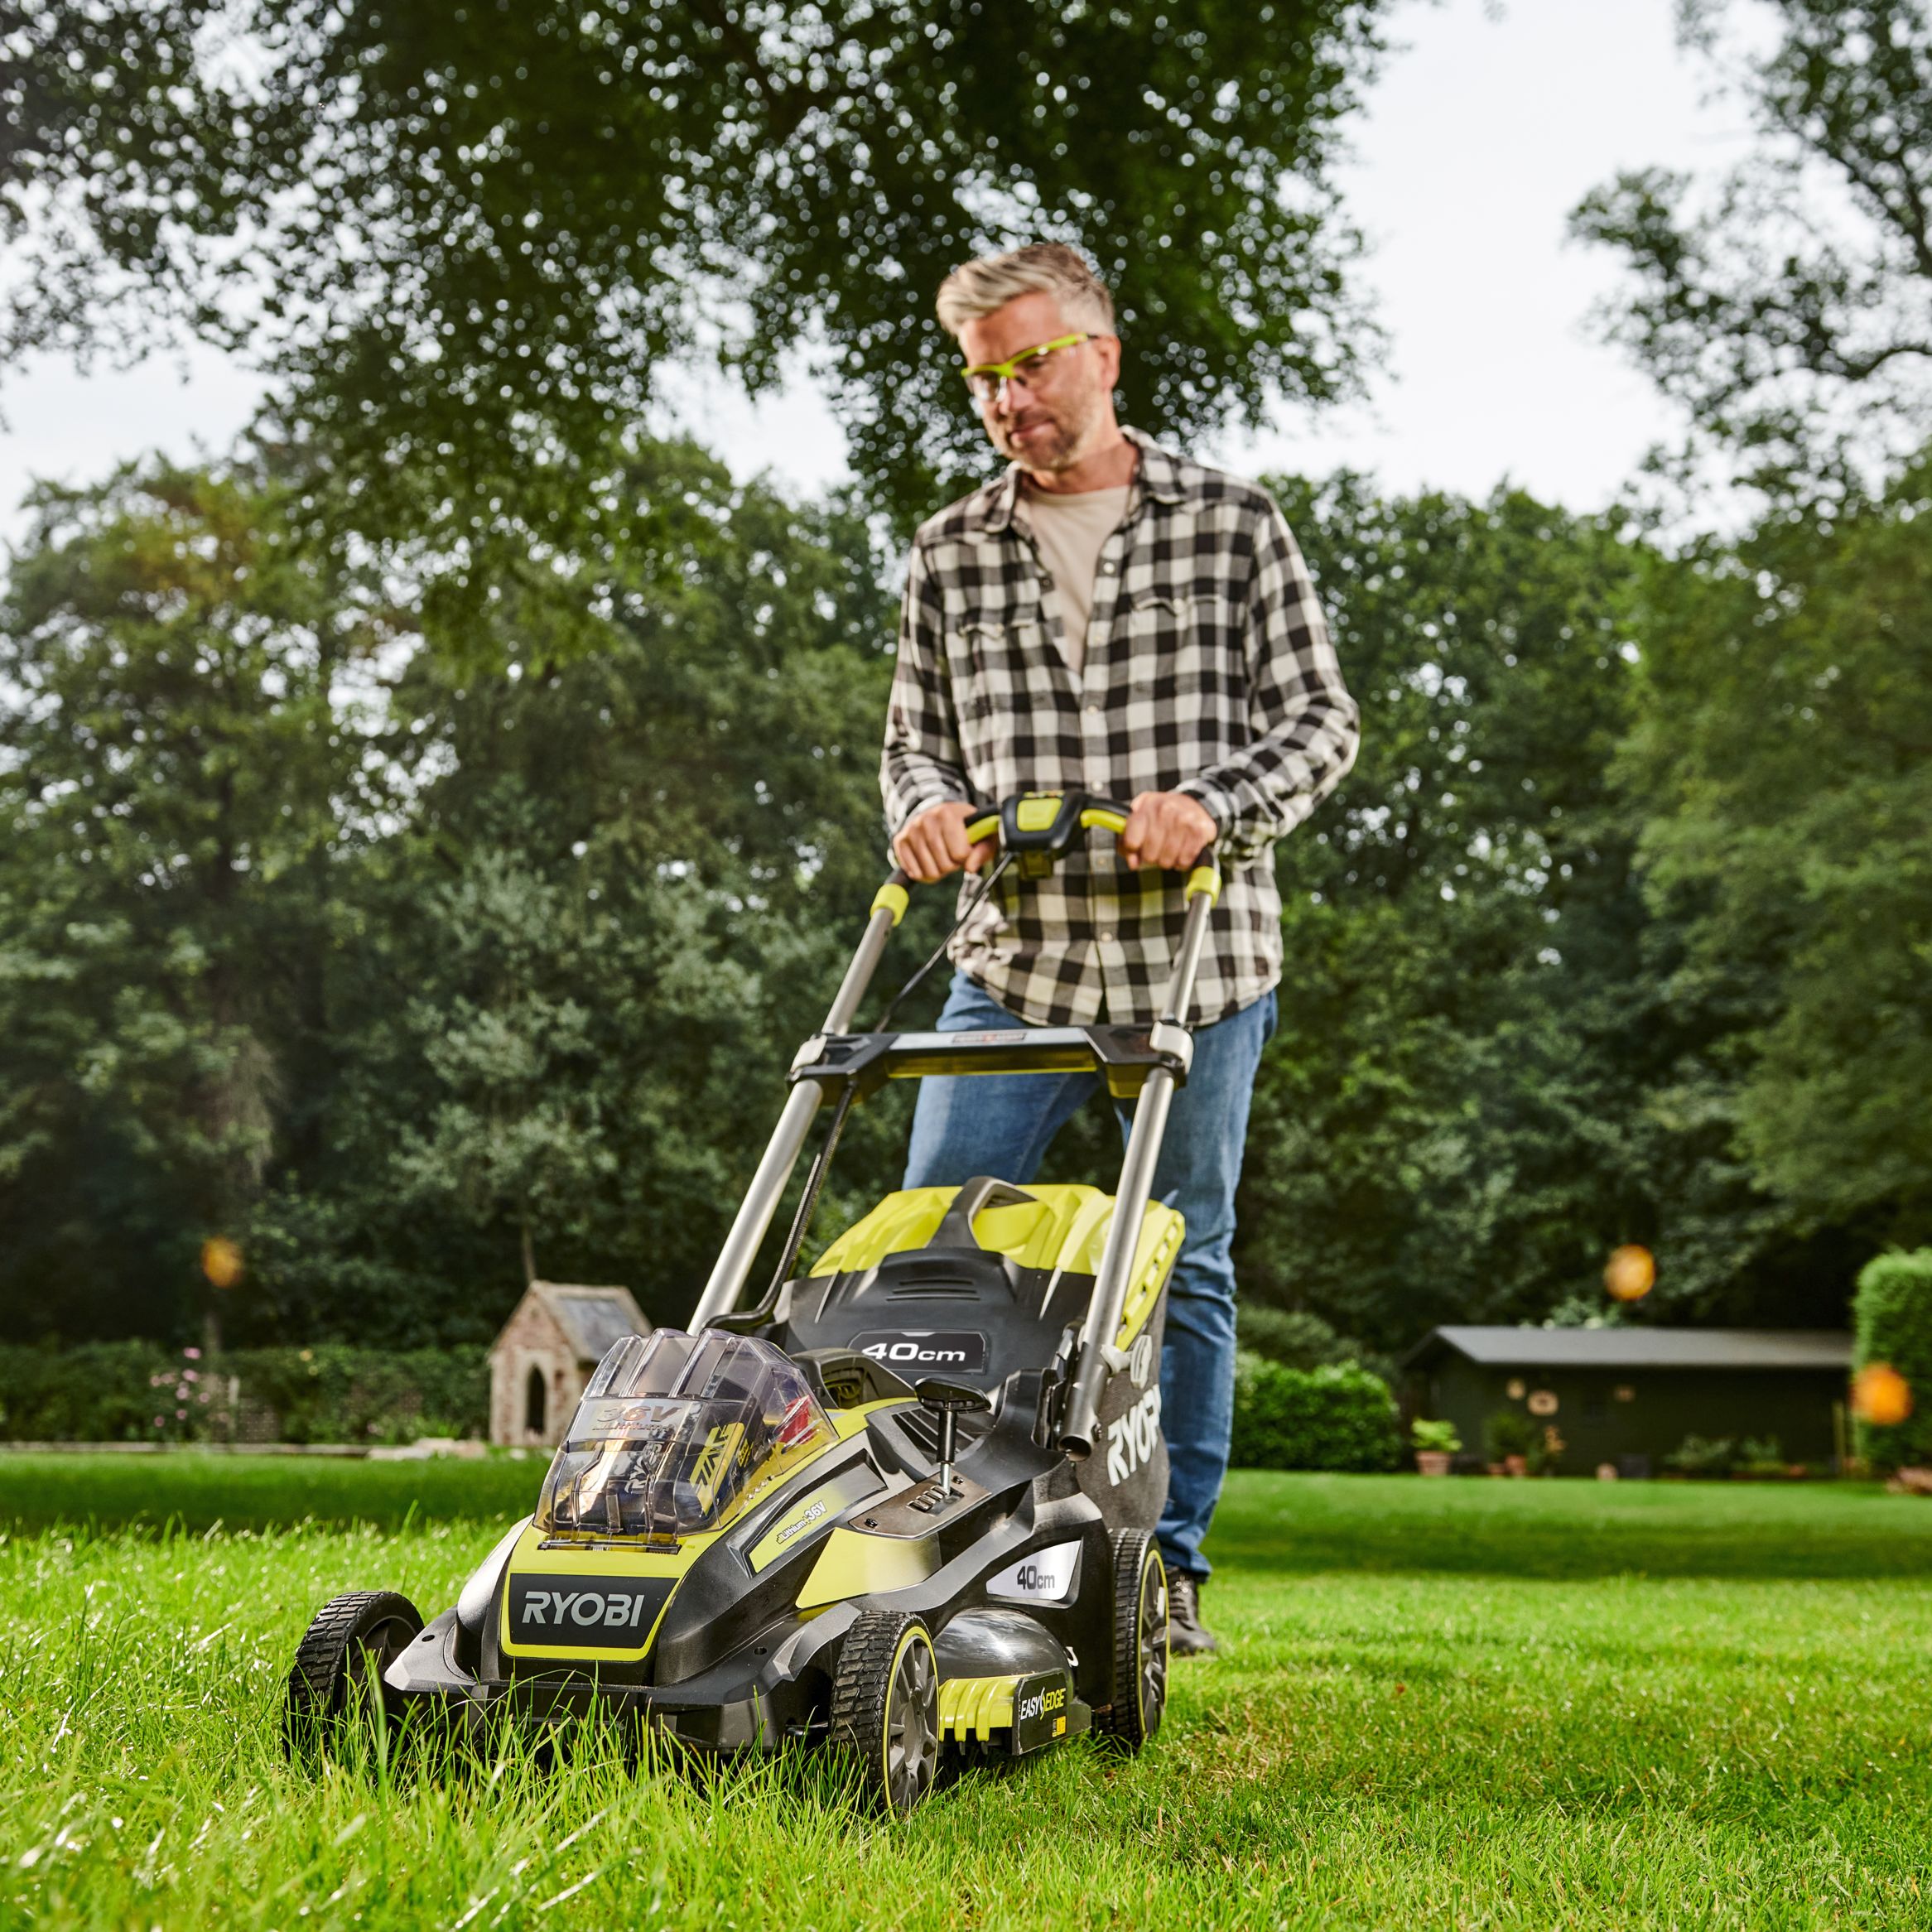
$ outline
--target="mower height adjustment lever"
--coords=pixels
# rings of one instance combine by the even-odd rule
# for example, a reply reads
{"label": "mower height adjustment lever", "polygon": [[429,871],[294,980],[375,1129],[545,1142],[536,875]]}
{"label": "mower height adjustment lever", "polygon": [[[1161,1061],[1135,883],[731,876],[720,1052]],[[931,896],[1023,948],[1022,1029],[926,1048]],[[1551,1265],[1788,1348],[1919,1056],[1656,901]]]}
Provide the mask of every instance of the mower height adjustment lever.
{"label": "mower height adjustment lever", "polygon": [[939,1494],[949,1496],[952,1491],[952,1468],[956,1447],[956,1419],[959,1413],[985,1411],[991,1407],[990,1399],[981,1390],[937,1378],[925,1378],[914,1385],[914,1394],[923,1406],[935,1412],[938,1419],[940,1467]]}

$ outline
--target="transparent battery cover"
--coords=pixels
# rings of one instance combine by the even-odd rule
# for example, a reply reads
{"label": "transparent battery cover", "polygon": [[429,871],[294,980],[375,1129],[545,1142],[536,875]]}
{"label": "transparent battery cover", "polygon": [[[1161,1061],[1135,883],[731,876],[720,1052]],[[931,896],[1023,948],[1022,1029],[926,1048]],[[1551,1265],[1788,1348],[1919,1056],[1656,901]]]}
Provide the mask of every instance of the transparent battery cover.
{"label": "transparent battery cover", "polygon": [[709,1329],[696,1334],[662,1328],[647,1337],[626,1337],[612,1346],[595,1371],[546,1478],[535,1520],[540,1530],[562,1536],[678,1538],[715,1526],[738,1504],[770,1487],[836,1434],[797,1367],[778,1350],[763,1341]]}

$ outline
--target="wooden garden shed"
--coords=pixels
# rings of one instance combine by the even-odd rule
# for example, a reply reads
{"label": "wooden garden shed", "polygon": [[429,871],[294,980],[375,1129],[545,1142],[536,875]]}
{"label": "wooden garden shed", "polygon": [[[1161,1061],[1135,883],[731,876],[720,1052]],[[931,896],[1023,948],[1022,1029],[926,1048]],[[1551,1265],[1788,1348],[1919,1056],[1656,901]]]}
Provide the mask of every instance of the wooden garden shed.
{"label": "wooden garden shed", "polygon": [[651,1327],[627,1289],[619,1287],[574,1285],[532,1281],[490,1350],[490,1441],[510,1446],[552,1446],[559,1438],[591,1373],[613,1342],[628,1335],[650,1333]]}
{"label": "wooden garden shed", "polygon": [[1612,1327],[1593,1329],[1448,1325],[1433,1330],[1408,1354],[1402,1365],[1414,1413],[1453,1421],[1468,1453],[1482,1450],[1486,1419],[1499,1409],[1515,1409],[1558,1430],[1564,1446],[1559,1466],[1566,1472],[1585,1473],[1607,1462],[1630,1475],[1656,1471],[1687,1437],[1776,1439],[1786,1460],[1830,1467],[1842,1452],[1853,1337],[1843,1332]]}

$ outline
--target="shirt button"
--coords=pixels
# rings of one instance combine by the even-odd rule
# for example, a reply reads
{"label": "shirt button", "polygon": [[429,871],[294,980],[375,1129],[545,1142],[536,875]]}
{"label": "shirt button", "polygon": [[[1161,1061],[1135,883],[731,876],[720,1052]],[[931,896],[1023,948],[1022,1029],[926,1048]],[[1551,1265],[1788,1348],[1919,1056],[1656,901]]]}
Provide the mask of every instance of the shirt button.
{"label": "shirt button", "polygon": [[1085,709],[1090,712],[1098,712],[1101,708],[1101,704],[1100,700],[1096,698],[1090,698],[1086,701]]}
{"label": "shirt button", "polygon": [[1097,935],[1098,941],[1104,944],[1111,944],[1115,939],[1115,934],[1111,929],[1101,930]]}
{"label": "shirt button", "polygon": [[1114,561],[1110,560],[1102,562],[1100,566],[1100,574],[1111,576],[1115,573],[1117,566]]}

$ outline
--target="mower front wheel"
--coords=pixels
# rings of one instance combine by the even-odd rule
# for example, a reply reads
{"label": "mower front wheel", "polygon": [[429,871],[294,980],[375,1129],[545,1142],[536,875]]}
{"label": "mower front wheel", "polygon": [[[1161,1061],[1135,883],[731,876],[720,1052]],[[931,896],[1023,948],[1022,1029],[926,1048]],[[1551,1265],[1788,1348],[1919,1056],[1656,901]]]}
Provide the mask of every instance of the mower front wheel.
{"label": "mower front wheel", "polygon": [[1150,1532],[1137,1529],[1117,1532],[1113,1535],[1114,1575],[1112,1704],[1096,1726],[1119,1750],[1136,1753],[1158,1731],[1164,1709],[1168,1666],[1168,1578],[1159,1549]]}
{"label": "mower front wheel", "polygon": [[932,1788],[941,1746],[937,1669],[931,1636],[923,1620],[906,1613],[870,1611],[859,1615],[846,1636],[834,1681],[831,1708],[831,1742],[853,1760],[867,1804],[898,1818],[908,1816]]}
{"label": "mower front wheel", "polygon": [[284,1751],[291,1761],[310,1761],[323,1753],[344,1723],[359,1714],[373,1717],[379,1708],[392,1723],[397,1713],[390,1708],[381,1679],[387,1668],[421,1632],[424,1619],[408,1598],[394,1592],[364,1591],[340,1594],[326,1603],[314,1618],[298,1649],[285,1695],[282,1727]]}

